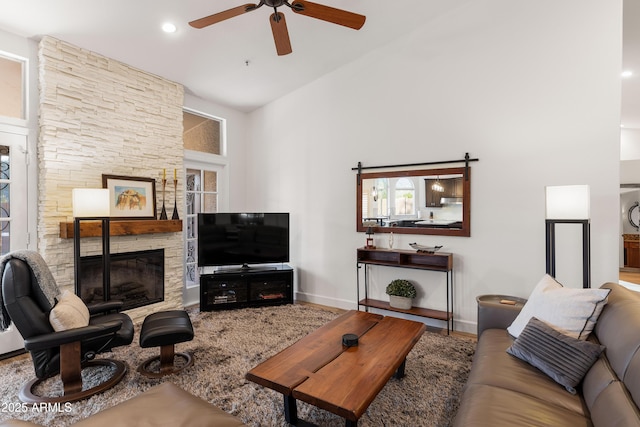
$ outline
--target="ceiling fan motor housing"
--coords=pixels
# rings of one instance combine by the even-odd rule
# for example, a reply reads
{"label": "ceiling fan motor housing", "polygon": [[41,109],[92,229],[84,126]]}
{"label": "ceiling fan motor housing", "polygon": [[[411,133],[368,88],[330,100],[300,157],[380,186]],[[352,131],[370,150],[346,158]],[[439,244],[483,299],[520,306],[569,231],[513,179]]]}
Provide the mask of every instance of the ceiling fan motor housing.
{"label": "ceiling fan motor housing", "polygon": [[285,4],[289,6],[288,1],[286,0],[264,0],[264,4],[270,7],[276,8],[281,6]]}

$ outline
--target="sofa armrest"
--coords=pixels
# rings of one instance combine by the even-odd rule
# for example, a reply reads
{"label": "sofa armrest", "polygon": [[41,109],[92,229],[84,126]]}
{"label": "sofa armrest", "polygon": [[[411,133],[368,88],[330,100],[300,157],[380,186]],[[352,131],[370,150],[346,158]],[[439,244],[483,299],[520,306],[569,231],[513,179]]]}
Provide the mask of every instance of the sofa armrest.
{"label": "sofa armrest", "polygon": [[478,310],[477,327],[477,337],[479,338],[484,330],[496,328],[499,329],[506,329],[515,319],[526,302],[526,300],[521,298],[504,295],[483,295],[476,298]]}

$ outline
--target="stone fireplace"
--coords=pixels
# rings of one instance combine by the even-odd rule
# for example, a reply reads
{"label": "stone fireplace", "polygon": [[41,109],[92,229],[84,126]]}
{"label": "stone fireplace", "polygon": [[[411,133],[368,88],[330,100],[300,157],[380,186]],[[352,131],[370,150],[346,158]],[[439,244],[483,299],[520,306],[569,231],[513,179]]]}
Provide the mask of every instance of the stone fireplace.
{"label": "stone fireplace", "polygon": [[[153,304],[164,300],[164,249],[150,250],[110,254],[111,274],[107,300],[120,300],[124,302],[123,310],[127,310]],[[80,296],[85,303],[99,302],[105,300],[102,271],[102,255],[81,257],[80,266],[80,278],[78,282]]]}
{"label": "stone fireplace", "polygon": [[[184,88],[179,84],[45,35],[39,43],[38,73],[40,90],[38,141],[38,249],[48,264],[59,286],[72,290],[74,281],[73,239],[60,236],[60,224],[73,221],[71,195],[73,188],[102,188],[102,174],[156,179],[156,188],[162,189],[162,174],[164,169],[179,171],[177,195],[171,185],[167,186],[167,200],[176,201],[179,208],[183,207],[183,120]],[[154,312],[181,308],[184,283],[184,239],[181,231],[153,231],[144,233],[125,233],[111,236],[111,254],[164,249],[164,296],[150,292],[149,299],[158,301],[126,311],[135,322]],[[82,237],[82,256],[100,256],[102,252],[100,237]],[[156,217],[160,212],[162,195],[159,191],[156,196]],[[97,278],[96,289],[101,292],[101,279]]]}

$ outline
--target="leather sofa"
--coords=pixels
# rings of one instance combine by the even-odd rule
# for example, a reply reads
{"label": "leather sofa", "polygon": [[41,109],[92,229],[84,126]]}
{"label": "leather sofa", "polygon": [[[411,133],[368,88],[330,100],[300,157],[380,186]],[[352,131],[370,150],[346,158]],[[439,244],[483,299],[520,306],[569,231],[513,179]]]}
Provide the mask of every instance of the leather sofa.
{"label": "leather sofa", "polygon": [[[167,382],[152,388],[137,396],[82,420],[73,425],[77,427],[151,426],[184,427],[188,426],[209,427],[232,427],[245,426],[240,420],[203,400],[185,391],[181,388],[169,382]],[[18,420],[11,420],[0,423],[0,427],[17,427],[40,426],[31,422]]]}
{"label": "leather sofa", "polygon": [[575,427],[584,426],[607,427],[640,426],[640,413],[638,406],[640,398],[640,294],[614,283],[607,283],[601,287],[611,289],[608,300],[589,339],[605,346],[605,350],[587,372],[576,394],[572,394],[536,368],[506,352],[514,341],[506,329],[516,317],[519,311],[516,306],[478,303],[478,342],[470,375],[462,395],[459,410],[453,422],[453,426],[568,426]]}

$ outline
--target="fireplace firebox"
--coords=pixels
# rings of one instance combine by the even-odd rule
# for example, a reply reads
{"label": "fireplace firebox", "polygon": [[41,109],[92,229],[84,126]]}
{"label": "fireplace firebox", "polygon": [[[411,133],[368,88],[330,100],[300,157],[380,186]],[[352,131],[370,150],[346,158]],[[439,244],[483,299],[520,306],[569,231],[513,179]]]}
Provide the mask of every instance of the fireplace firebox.
{"label": "fireplace firebox", "polygon": [[[109,300],[120,300],[124,302],[123,311],[163,301],[164,297],[164,249],[151,250],[110,254],[110,261],[111,269],[109,295]],[[103,286],[102,271],[102,255],[81,257],[80,262],[79,284],[80,296],[85,303],[105,301]]]}

